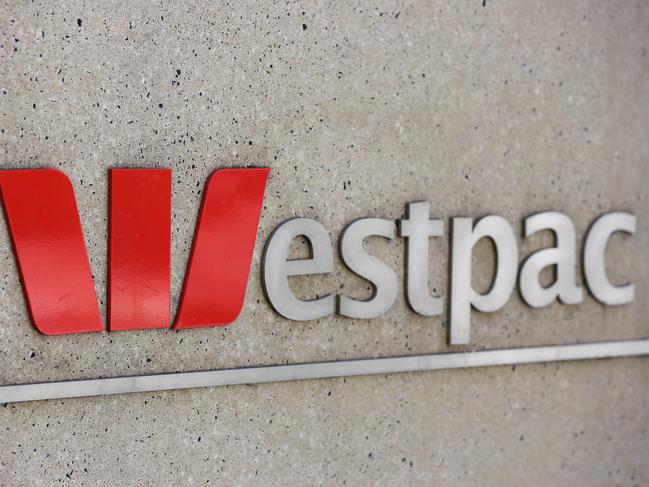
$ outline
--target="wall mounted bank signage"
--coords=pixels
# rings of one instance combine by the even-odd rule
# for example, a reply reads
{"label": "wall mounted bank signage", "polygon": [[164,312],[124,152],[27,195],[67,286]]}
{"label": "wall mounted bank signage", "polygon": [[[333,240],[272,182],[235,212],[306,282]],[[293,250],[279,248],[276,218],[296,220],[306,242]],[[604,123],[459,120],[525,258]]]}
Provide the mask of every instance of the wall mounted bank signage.
{"label": "wall mounted bank signage", "polygon": [[[108,314],[106,326],[102,323],[72,184],[63,172],[47,169],[0,171],[0,194],[33,326],[40,332],[47,335],[173,327],[177,328],[224,326],[234,322],[242,309],[269,170],[265,168],[217,169],[206,183],[179,305],[173,322],[170,315],[171,169],[116,169],[109,172]],[[632,235],[636,232],[636,217],[629,212],[611,211],[596,217],[584,237],[583,250],[578,248],[575,227],[569,216],[556,211],[544,211],[524,218],[524,238],[541,231],[551,231],[555,237],[554,245],[521,258],[515,233],[509,222],[496,214],[476,219],[464,216],[451,217],[448,232],[441,218],[432,215],[429,201],[408,202],[406,217],[397,221],[372,217],[352,221],[340,235],[337,247],[342,262],[354,273],[371,284],[374,293],[365,301],[334,293],[307,301],[294,296],[288,281],[294,276],[334,272],[333,243],[326,228],[315,219],[293,218],[279,225],[265,242],[262,263],[263,286],[268,303],[285,318],[304,322],[334,314],[357,319],[372,319],[389,311],[401,289],[393,268],[366,251],[362,243],[369,238],[402,239],[406,249],[404,290],[411,312],[430,317],[449,314],[449,344],[464,345],[471,341],[471,317],[474,312],[493,313],[505,306],[516,287],[527,304],[540,309],[557,301],[572,305],[582,302],[585,292],[577,283],[576,269],[581,261],[586,285],[595,299],[607,306],[632,304],[635,292],[633,283],[610,282],[605,251],[612,235],[619,232]],[[649,339],[499,350],[217,370],[91,380],[0,386],[0,402],[181,388],[421,370],[649,354]],[[449,297],[435,296],[428,287],[429,246],[449,234]],[[472,288],[472,262],[474,246],[483,239],[490,239],[498,255],[489,290],[482,294]],[[300,236],[310,245],[309,257],[289,260],[289,247]],[[542,285],[541,273],[550,266],[555,275],[551,285]]]}

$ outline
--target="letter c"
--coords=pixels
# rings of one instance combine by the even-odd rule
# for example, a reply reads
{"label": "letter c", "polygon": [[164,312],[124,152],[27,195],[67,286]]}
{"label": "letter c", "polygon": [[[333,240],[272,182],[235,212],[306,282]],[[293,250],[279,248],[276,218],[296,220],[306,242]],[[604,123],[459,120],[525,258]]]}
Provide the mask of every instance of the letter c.
{"label": "letter c", "polygon": [[633,302],[635,291],[633,283],[622,286],[615,286],[609,281],[606,270],[605,254],[606,246],[612,234],[616,232],[624,232],[630,234],[635,234],[637,218],[632,214],[621,212],[612,212],[603,215],[596,219],[589,230],[586,240],[584,252],[584,267],[586,280],[589,288],[594,297],[602,303],[609,305],[620,305]]}

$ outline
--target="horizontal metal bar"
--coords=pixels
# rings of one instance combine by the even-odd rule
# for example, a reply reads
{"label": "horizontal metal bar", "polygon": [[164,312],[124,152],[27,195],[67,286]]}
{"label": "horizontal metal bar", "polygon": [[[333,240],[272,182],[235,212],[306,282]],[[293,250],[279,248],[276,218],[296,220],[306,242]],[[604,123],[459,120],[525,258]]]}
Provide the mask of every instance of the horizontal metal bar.
{"label": "horizontal metal bar", "polygon": [[270,366],[136,376],[86,380],[79,380],[0,386],[0,403],[143,392],[243,384],[252,384],[379,374],[520,364],[649,355],[649,339],[581,344],[468,352],[460,352],[412,356]]}

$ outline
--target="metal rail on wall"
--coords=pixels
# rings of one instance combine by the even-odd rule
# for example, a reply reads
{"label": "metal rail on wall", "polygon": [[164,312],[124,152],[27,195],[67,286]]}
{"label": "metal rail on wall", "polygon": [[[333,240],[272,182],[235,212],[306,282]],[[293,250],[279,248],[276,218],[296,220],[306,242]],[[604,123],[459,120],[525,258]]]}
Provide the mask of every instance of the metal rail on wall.
{"label": "metal rail on wall", "polygon": [[409,372],[551,362],[638,356],[649,355],[649,339],[614,341],[582,344],[435,354],[396,357],[268,366],[108,378],[0,386],[0,403],[7,403],[27,401],[145,392],[244,384],[257,384],[275,382]]}

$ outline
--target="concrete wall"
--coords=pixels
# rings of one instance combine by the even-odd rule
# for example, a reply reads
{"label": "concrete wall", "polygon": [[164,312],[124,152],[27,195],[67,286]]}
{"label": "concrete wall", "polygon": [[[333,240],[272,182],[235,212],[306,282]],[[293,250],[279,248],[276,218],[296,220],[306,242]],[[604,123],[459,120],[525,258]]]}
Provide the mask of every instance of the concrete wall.
{"label": "concrete wall", "polygon": [[[107,172],[112,167],[173,167],[173,310],[177,303],[204,181],[216,167],[272,166],[243,313],[231,328],[104,333],[57,337],[40,336],[30,324],[6,228],[0,225],[0,383],[6,384],[343,359],[584,342],[647,337],[649,178],[649,6],[644,2],[481,1],[420,2],[128,2],[6,2],[1,11],[0,168],[53,167],[64,169],[74,183],[99,300],[105,312]],[[418,373],[10,404],[0,408],[0,485],[116,485],[292,484],[643,485],[649,484],[649,360],[636,358],[556,364]],[[386,316],[369,321],[333,317],[301,324],[275,315],[262,293],[260,268],[263,244],[277,224],[296,215],[318,218],[336,239],[346,224],[362,216],[402,217],[407,201],[429,199],[436,217],[501,214],[521,233],[522,218],[539,210],[560,210],[572,216],[581,237],[594,217],[608,210],[626,210],[637,214],[639,226],[634,238],[616,237],[608,255],[614,280],[635,282],[637,302],[623,307],[603,307],[587,294],[582,305],[531,309],[516,294],[504,309],[491,315],[474,313],[472,343],[466,347],[448,347],[446,317],[421,318],[408,309],[402,292]],[[367,285],[338,264],[335,275],[297,280],[294,289],[305,296],[338,289],[355,296],[367,296]],[[431,249],[432,286],[447,296],[448,238],[437,239]],[[372,241],[370,248],[403,275],[403,241]],[[486,286],[493,261],[488,245],[479,246],[476,259],[476,286]],[[523,255],[551,241],[541,235],[521,244]]]}

